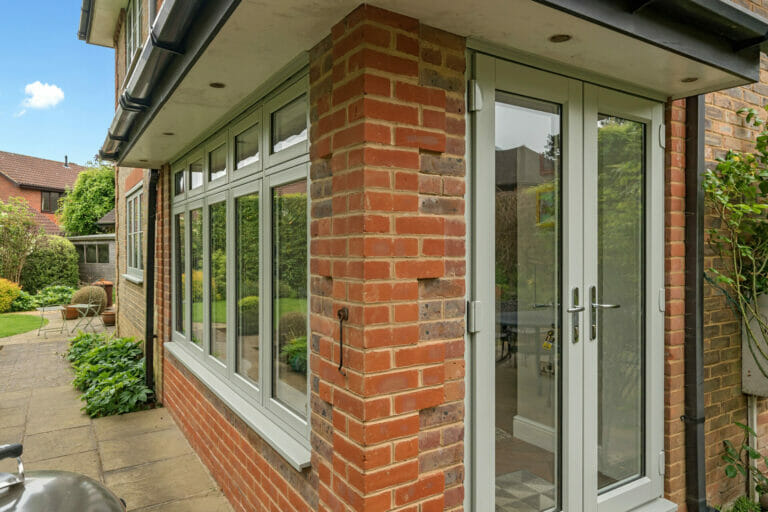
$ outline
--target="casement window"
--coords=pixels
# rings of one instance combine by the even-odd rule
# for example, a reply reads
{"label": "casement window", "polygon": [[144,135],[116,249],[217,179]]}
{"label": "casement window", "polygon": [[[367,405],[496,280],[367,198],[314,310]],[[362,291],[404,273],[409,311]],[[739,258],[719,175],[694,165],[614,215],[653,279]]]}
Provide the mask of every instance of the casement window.
{"label": "casement window", "polygon": [[267,96],[172,166],[173,192],[173,343],[168,344],[170,351],[233,409],[268,442],[298,468],[309,462],[308,339],[308,132],[307,77],[303,76]]}
{"label": "casement window", "polygon": [[142,4],[142,0],[130,0],[126,9],[125,26],[125,46],[126,52],[125,56],[126,68],[126,75],[128,75],[135,57],[138,52],[141,48],[141,32]]}
{"label": "casement window", "polygon": [[[129,192],[126,197],[126,215],[125,219],[126,233],[126,275],[130,280],[139,281],[143,279],[143,200],[143,189],[141,184]],[[89,260],[86,253],[86,261]]]}
{"label": "casement window", "polygon": [[41,191],[41,212],[46,213],[55,213],[58,208],[60,198],[64,195],[60,192],[52,191]]}

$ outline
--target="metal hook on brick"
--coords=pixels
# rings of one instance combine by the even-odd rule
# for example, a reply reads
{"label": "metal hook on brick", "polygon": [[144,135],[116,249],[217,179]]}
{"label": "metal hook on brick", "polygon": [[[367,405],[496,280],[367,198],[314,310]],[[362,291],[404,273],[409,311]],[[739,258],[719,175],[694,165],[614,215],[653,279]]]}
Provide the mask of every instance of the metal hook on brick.
{"label": "metal hook on brick", "polygon": [[347,307],[341,307],[337,312],[337,316],[339,320],[340,331],[339,334],[339,346],[340,350],[339,359],[339,364],[338,371],[343,375],[347,375],[343,369],[343,322],[348,320],[349,315],[349,311]]}

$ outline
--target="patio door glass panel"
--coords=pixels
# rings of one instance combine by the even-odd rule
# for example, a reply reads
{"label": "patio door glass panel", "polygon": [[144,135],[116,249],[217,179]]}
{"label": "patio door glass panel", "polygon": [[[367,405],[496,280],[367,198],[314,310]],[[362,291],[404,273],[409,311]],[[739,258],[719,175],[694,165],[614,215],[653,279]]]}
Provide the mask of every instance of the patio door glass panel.
{"label": "patio door glass panel", "polygon": [[495,442],[495,488],[496,510],[507,511],[527,510],[544,511],[555,507],[558,491],[559,408],[560,292],[560,217],[559,198],[561,108],[560,104],[498,91],[495,106]]}

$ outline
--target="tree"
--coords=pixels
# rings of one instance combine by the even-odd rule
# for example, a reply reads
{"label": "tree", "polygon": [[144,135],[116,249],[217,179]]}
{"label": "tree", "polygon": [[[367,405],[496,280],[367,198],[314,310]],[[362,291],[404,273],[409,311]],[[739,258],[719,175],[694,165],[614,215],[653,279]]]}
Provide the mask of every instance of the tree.
{"label": "tree", "polygon": [[114,171],[111,167],[98,163],[88,163],[88,169],[79,174],[72,190],[67,193],[61,200],[59,212],[58,212],[61,224],[67,236],[77,236],[93,234],[98,232],[97,221],[115,207],[115,180]]}
{"label": "tree", "polygon": [[28,256],[34,249],[44,234],[35,221],[33,212],[25,200],[17,197],[12,197],[6,202],[0,201],[0,277],[15,282],[19,281],[22,269]]}

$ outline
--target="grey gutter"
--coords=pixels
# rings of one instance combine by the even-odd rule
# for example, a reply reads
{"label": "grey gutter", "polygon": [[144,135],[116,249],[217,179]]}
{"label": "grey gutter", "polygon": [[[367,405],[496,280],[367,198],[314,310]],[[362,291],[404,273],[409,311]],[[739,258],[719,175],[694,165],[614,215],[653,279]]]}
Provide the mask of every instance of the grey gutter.
{"label": "grey gutter", "polygon": [[101,158],[119,163],[174,91],[237,6],[241,0],[221,0],[214,2],[205,2],[201,0],[164,0],[149,35],[123,93],[119,97],[117,108],[107,136],[100,151]]}
{"label": "grey gutter", "polygon": [[685,461],[686,503],[688,512],[711,512],[715,511],[707,504],[706,483],[705,427],[706,411],[703,388],[704,356],[704,304],[704,222],[705,208],[703,184],[703,175],[706,169],[704,152],[705,138],[705,108],[704,95],[686,98],[685,187],[685,258],[684,381],[684,416],[680,418],[684,422],[685,440]]}
{"label": "grey gutter", "polygon": [[87,42],[90,34],[92,18],[92,14],[93,0],[82,0],[81,13],[79,25],[78,36],[79,39]]}

